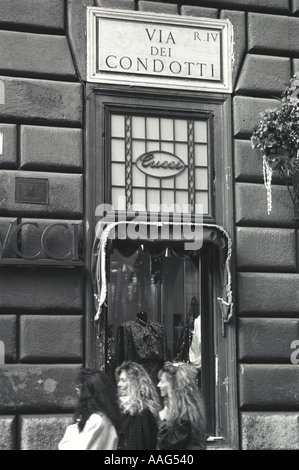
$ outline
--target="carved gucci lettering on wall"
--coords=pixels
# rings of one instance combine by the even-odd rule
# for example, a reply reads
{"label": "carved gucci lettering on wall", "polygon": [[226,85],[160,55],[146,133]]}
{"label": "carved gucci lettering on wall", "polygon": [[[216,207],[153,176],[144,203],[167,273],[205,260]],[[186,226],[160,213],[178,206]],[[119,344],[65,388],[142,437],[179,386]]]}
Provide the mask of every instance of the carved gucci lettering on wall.
{"label": "carved gucci lettering on wall", "polygon": [[[69,260],[70,261],[79,261],[79,225],[74,223],[68,223],[58,222],[52,223],[45,227],[41,228],[37,222],[24,222],[17,225],[11,222],[4,236],[4,241],[0,241],[0,264],[2,259],[16,259],[12,257],[7,257],[8,248],[10,247],[16,256],[20,259],[30,260],[45,259],[51,259],[61,261]],[[22,244],[20,245],[19,240],[22,239],[22,230],[27,228],[32,231],[26,236],[33,254],[24,253],[22,249]],[[63,249],[57,247],[57,243],[58,239],[62,240]]]}
{"label": "carved gucci lettering on wall", "polygon": [[177,156],[171,153],[163,151],[152,151],[143,154],[138,157],[136,161],[136,165],[138,169],[147,175],[152,177],[161,178],[168,178],[177,176],[182,173],[185,169],[185,165],[183,161]]}

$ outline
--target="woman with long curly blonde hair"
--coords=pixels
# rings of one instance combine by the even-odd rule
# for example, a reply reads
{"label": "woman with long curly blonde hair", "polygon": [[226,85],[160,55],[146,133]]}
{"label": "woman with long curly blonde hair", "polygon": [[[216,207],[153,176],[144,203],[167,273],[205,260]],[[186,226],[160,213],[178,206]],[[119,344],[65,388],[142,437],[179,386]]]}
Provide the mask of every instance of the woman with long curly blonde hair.
{"label": "woman with long curly blonde hair", "polygon": [[116,369],[115,374],[117,384],[119,404],[122,414],[123,431],[119,440],[119,449],[130,450],[152,450],[156,449],[159,414],[161,407],[160,401],[156,387],[152,380],[143,366],[137,363],[129,361],[125,361]]}
{"label": "woman with long curly blonde hair", "polygon": [[160,412],[160,422],[157,440],[158,440],[158,450],[191,449],[205,449],[205,416],[203,403],[200,391],[196,382],[198,372],[195,366],[189,363],[166,362],[158,375],[159,379],[158,386],[161,396],[164,400],[164,408]]}

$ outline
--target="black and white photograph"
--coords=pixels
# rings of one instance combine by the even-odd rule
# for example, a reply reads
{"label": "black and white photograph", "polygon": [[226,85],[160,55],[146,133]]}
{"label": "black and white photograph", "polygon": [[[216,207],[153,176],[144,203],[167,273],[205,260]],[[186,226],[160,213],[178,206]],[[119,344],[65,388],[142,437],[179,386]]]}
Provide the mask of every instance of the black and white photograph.
{"label": "black and white photograph", "polygon": [[100,450],[99,465],[176,465],[195,466],[203,463],[201,450],[212,450],[211,458],[223,451],[299,451],[299,0],[0,0],[0,451]]}

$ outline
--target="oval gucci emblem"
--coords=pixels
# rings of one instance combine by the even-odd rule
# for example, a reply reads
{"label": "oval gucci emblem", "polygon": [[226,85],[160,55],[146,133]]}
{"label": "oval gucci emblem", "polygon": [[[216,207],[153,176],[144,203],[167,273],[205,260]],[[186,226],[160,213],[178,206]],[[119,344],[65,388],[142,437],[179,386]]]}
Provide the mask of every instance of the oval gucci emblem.
{"label": "oval gucci emblem", "polygon": [[136,163],[137,168],[147,175],[152,177],[161,178],[165,178],[174,177],[178,175],[184,171],[185,165],[183,161],[177,156],[171,153],[163,151],[158,150],[156,151],[147,152],[141,155],[137,158]]}

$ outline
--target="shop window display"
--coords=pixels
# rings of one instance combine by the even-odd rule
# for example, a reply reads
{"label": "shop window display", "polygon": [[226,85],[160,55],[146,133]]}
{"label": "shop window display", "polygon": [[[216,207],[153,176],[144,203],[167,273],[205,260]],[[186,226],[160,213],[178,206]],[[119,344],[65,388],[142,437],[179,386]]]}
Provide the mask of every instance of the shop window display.
{"label": "shop window display", "polygon": [[[212,355],[209,359],[211,345],[208,330],[202,343],[202,327],[208,329],[213,317],[209,313],[208,289],[205,288],[206,281],[202,283],[203,269],[206,269],[207,254],[202,255],[199,250],[190,252],[184,250],[183,243],[130,243],[118,240],[111,244],[109,257],[110,269],[108,288],[107,343],[106,369],[109,374],[114,375],[115,368],[125,360],[130,360],[143,364],[156,384],[158,380],[157,374],[167,360],[190,362],[196,365],[198,372],[198,386],[201,387],[203,382],[203,392],[209,388],[210,374],[202,381],[202,361],[206,363],[204,370],[213,368]],[[202,323],[202,315],[206,317]],[[212,426],[213,420],[209,420]]]}

